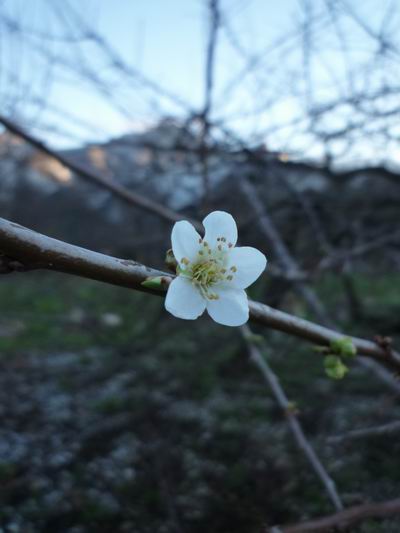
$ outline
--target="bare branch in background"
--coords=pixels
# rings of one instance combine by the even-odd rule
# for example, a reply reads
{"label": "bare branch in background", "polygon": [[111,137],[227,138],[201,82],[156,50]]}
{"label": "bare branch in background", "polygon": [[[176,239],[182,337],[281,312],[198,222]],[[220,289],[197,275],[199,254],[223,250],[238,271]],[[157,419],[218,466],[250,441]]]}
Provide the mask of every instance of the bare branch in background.
{"label": "bare branch in background", "polygon": [[[186,218],[163,206],[126,188],[115,181],[104,177],[69,160],[48,147],[41,141],[35,138],[26,132],[19,126],[0,114],[0,123],[4,125],[9,131],[27,141],[30,145],[52,157],[60,163],[74,172],[82,178],[98,186],[111,192],[129,204],[140,208],[157,215],[162,219],[174,222]],[[191,222],[196,225],[196,222]]]}
{"label": "bare branch in background", "polygon": [[295,525],[287,526],[282,526],[266,530],[266,533],[327,533],[337,529],[339,531],[356,525],[361,522],[370,518],[379,518],[383,519],[392,516],[400,514],[400,498],[380,503],[369,503],[354,507],[348,509],[329,516]]}
{"label": "bare branch in background", "polygon": [[218,32],[220,24],[219,0],[208,0],[209,6],[209,23],[210,27],[209,31],[205,67],[205,85],[204,106],[200,116],[202,129],[200,142],[201,146],[201,152],[202,172],[204,191],[204,204],[206,204],[210,194],[210,187],[209,164],[208,160],[209,152],[210,115],[211,111],[215,71],[216,51],[218,36]]}
{"label": "bare branch in background", "polygon": [[252,334],[248,326],[241,326],[241,332],[249,352],[251,360],[256,366],[269,386],[279,406],[286,417],[291,431],[296,442],[305,455],[311,467],[321,482],[327,494],[335,509],[339,511],[343,509],[343,505],[340,497],[336,489],[334,482],[325,469],[312,446],[308,441],[295,412],[293,405],[287,397],[277,376],[272,370],[269,364],[259,348],[252,339]]}
{"label": "bare branch in background", "polygon": [[341,435],[336,435],[328,438],[327,442],[331,444],[340,444],[346,441],[361,440],[365,439],[366,437],[385,436],[395,433],[400,431],[400,421],[396,421],[378,426],[353,430]]}

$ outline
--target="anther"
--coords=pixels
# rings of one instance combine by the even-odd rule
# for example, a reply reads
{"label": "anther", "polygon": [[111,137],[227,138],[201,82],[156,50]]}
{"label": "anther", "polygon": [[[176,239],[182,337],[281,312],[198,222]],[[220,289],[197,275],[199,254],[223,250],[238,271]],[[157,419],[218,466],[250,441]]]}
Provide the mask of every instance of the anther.
{"label": "anther", "polygon": [[217,248],[218,248],[219,251],[222,251],[222,247],[220,243]]}
{"label": "anther", "polygon": [[219,271],[223,274],[225,274],[226,273],[226,269],[224,268]]}
{"label": "anther", "polygon": [[234,244],[230,243],[228,244],[229,248],[232,248],[234,246],[232,245]]}
{"label": "anther", "polygon": [[236,272],[237,270],[236,266],[233,266],[229,269],[233,272]]}
{"label": "anther", "polygon": [[227,280],[231,281],[232,279],[233,281],[233,276],[232,275],[228,275],[227,278]]}
{"label": "anther", "polygon": [[187,258],[183,257],[181,260],[181,264],[182,263],[186,265],[190,264],[189,263],[189,260]]}

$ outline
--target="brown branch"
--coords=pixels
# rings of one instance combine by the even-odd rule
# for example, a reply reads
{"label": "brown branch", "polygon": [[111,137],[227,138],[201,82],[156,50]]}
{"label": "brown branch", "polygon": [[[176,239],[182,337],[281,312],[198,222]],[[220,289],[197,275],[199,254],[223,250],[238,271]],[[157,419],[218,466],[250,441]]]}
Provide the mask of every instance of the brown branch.
{"label": "brown branch", "polygon": [[[165,289],[172,275],[148,267],[134,261],[115,258],[72,245],[43,235],[4,219],[0,218],[0,252],[13,260],[21,263],[26,268],[37,268],[62,272],[156,294],[163,294],[156,291],[146,289],[140,284],[148,278],[160,276],[165,277]],[[259,302],[249,301],[251,319],[263,325],[321,345],[329,345],[332,340],[343,338],[344,334],[272,308]],[[359,355],[370,357],[385,364],[396,371],[400,371],[400,354],[393,350],[389,352],[374,342],[359,338],[351,337],[353,343]]]}
{"label": "brown branch", "polygon": [[[307,320],[302,319],[270,307],[259,302],[250,301],[250,310],[252,320],[269,327],[310,341],[316,344],[325,345],[329,345],[331,341],[343,338],[344,334]],[[393,351],[390,355],[375,343],[371,341],[355,337],[350,337],[359,355],[370,357],[386,365],[399,372],[400,368],[400,354]]]}
{"label": "brown branch", "polygon": [[247,346],[251,360],[259,370],[263,377],[270,387],[277,402],[287,419],[289,427],[298,446],[304,453],[311,467],[321,482],[325,490],[335,509],[339,511],[343,509],[343,505],[340,497],[337,491],[333,480],[325,469],[312,446],[308,441],[303,429],[297,417],[297,413],[288,399],[278,377],[273,371],[257,345],[252,339],[252,332],[248,326],[242,326],[240,329]]}
{"label": "brown branch", "polygon": [[190,219],[189,217],[181,215],[172,210],[137,193],[127,188],[110,178],[105,178],[99,174],[74,162],[50,148],[45,143],[28,133],[21,127],[14,122],[0,114],[0,123],[8,130],[19,137],[23,139],[33,147],[45,153],[66,167],[85,180],[90,182],[114,194],[121,199],[129,204],[140,208],[146,211],[154,214],[167,221],[174,222],[184,219],[189,220],[197,229],[201,229],[201,225],[196,221]]}
{"label": "brown branch", "polygon": [[336,435],[328,438],[327,442],[330,444],[340,444],[344,441],[351,440],[362,440],[367,437],[374,436],[383,436],[391,434],[400,431],[400,421],[396,421],[378,426],[372,427],[353,430],[348,432],[341,435]]}
{"label": "brown branch", "polygon": [[210,26],[207,47],[205,67],[205,89],[204,106],[200,116],[202,123],[200,160],[202,164],[202,170],[204,190],[204,198],[203,202],[206,206],[210,193],[210,187],[209,164],[208,158],[209,154],[209,144],[210,122],[209,116],[211,111],[212,101],[212,97],[214,82],[214,69],[218,32],[220,23],[219,0],[209,0],[208,6],[210,21]]}
{"label": "brown branch", "polygon": [[346,251],[337,251],[322,259],[318,266],[318,270],[326,270],[344,263],[350,259],[356,258],[367,254],[388,244],[397,244],[400,240],[400,231],[395,231],[391,233],[383,235],[370,241],[354,247]]}
{"label": "brown branch", "polygon": [[334,530],[348,528],[368,518],[385,518],[394,515],[400,514],[400,498],[395,499],[380,503],[369,503],[353,507],[341,512],[318,519],[305,522],[301,524],[276,527],[266,531],[279,531],[279,533],[319,533],[330,532]]}
{"label": "brown branch", "polygon": [[46,269],[66,273],[146,292],[154,292],[144,288],[141,284],[146,278],[165,275],[164,273],[144,266],[134,261],[116,258],[95,252],[48,237],[9,221],[0,218],[0,252],[19,265],[19,270]]}

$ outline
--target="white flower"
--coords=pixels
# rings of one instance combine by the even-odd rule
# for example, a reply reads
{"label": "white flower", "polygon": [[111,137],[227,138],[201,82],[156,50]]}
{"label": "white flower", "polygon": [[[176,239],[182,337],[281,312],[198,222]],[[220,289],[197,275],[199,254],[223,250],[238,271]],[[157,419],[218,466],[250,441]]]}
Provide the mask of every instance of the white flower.
{"label": "white flower", "polygon": [[166,309],[175,316],[182,319],[194,320],[204,313],[205,308],[216,322],[229,326],[238,326],[247,322],[249,315],[249,306],[245,289],[255,281],[265,269],[267,260],[261,252],[251,247],[235,247],[237,240],[237,227],[232,215],[222,211],[216,211],[209,214],[203,221],[205,235],[203,240],[189,221],[180,221],[174,224],[171,237],[173,253],[178,264],[176,277],[169,286],[165,302]]}

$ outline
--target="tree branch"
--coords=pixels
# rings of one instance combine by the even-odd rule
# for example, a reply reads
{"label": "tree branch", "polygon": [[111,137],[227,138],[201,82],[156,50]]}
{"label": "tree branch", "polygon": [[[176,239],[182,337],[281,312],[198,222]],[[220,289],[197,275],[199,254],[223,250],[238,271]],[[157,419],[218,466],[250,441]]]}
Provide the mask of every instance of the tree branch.
{"label": "tree branch", "polygon": [[163,276],[165,273],[152,269],[134,261],[121,259],[98,253],[51,238],[9,221],[0,218],[0,252],[6,256],[9,264],[15,263],[19,265],[18,271],[38,269],[43,269],[61,272],[146,292],[151,292],[140,284],[149,277]]}
{"label": "tree branch", "polygon": [[263,377],[270,387],[276,400],[286,417],[291,431],[298,446],[302,450],[313,470],[321,482],[325,490],[335,509],[339,511],[343,509],[343,505],[340,497],[335,487],[335,483],[326,470],[312,446],[309,442],[297,417],[296,413],[287,397],[278,377],[273,371],[257,345],[251,340],[252,336],[251,329],[247,326],[242,326],[240,329],[247,346],[252,362],[257,366]]}
{"label": "tree branch", "polygon": [[267,531],[275,531],[281,533],[319,533],[330,532],[339,528],[347,528],[368,518],[385,518],[393,515],[400,514],[400,498],[395,499],[380,503],[369,503],[353,507],[329,516],[295,525],[284,526],[267,529]]}
{"label": "tree branch", "polygon": [[[134,261],[111,257],[66,243],[43,235],[7,220],[0,218],[0,253],[15,261],[21,263],[25,269],[44,269],[62,272],[138,290],[162,295],[163,291],[148,290],[140,284],[150,277],[163,276],[165,289],[173,276],[164,272],[150,268]],[[332,340],[343,338],[344,334],[275,309],[256,301],[249,301],[251,320],[273,329],[322,345],[329,345]],[[400,368],[400,354],[374,342],[359,338],[350,337],[359,355],[370,357],[399,372]]]}
{"label": "tree branch", "polygon": [[344,441],[351,440],[362,440],[367,437],[374,436],[383,436],[400,431],[400,421],[395,421],[389,423],[378,426],[372,427],[353,430],[348,432],[341,435],[336,435],[328,438],[328,443],[333,444],[340,444]]}
{"label": "tree branch", "polygon": [[154,214],[167,221],[174,222],[184,219],[189,220],[197,229],[201,229],[201,225],[196,221],[192,220],[188,217],[182,215],[127,188],[110,178],[105,178],[99,174],[74,162],[50,148],[44,143],[27,132],[21,127],[12,121],[0,114],[0,123],[11,132],[23,139],[32,146],[37,149],[48,155],[84,179],[114,194],[127,203],[145,210]]}

